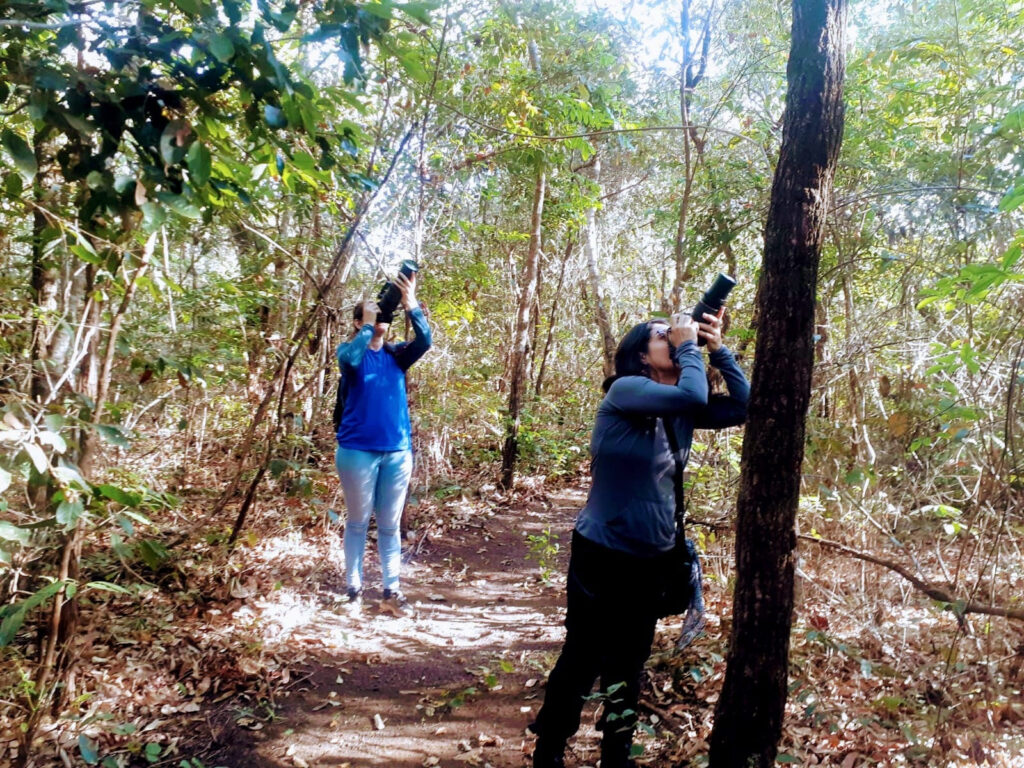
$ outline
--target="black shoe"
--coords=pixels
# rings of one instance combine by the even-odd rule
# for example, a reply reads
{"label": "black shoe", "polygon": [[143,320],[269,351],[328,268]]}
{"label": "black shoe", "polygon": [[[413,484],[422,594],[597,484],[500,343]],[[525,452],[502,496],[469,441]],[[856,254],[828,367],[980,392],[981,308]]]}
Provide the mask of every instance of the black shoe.
{"label": "black shoe", "polygon": [[348,588],[347,590],[345,607],[348,612],[352,614],[358,614],[362,608],[362,589]]}
{"label": "black shoe", "polygon": [[564,753],[565,745],[563,744],[559,747],[555,747],[548,745],[542,740],[538,739],[533,755],[533,768],[564,768],[565,764],[564,759]]}
{"label": "black shoe", "polygon": [[623,744],[622,742],[617,740],[609,744],[605,743],[607,739],[603,739],[601,751],[600,768],[637,768],[637,765],[629,756],[631,749],[631,742]]}

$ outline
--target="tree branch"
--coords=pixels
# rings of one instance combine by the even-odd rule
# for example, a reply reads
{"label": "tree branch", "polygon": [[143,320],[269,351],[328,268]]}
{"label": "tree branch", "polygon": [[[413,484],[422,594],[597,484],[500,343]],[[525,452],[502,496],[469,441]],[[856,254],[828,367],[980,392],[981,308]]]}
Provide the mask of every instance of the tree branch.
{"label": "tree branch", "polygon": [[804,534],[797,534],[800,540],[811,542],[866,562],[881,566],[897,573],[926,595],[937,601],[955,605],[954,612],[959,618],[971,613],[997,616],[1024,621],[1024,610],[984,604],[971,601],[958,600],[946,587],[924,580],[914,575],[903,565],[852,548],[834,541],[814,537]]}
{"label": "tree branch", "polygon": [[547,136],[513,131],[486,123],[464,113],[452,105],[436,100],[437,104],[478,126],[499,134],[542,141],[561,141],[579,138],[590,139],[608,135],[670,131],[689,131],[697,129],[725,134],[754,144],[764,158],[769,168],[773,167],[764,147],[753,138],[741,133],[717,126],[696,124],[657,126],[645,126],[630,128],[607,129],[582,133]]}

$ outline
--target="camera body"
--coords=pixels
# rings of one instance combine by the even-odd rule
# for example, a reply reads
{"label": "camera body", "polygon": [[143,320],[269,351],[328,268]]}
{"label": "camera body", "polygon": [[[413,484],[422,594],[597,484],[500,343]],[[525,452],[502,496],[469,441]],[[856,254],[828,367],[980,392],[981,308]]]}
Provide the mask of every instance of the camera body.
{"label": "camera body", "polygon": [[[401,293],[397,285],[388,280],[381,288],[377,298],[378,309],[377,322],[391,323],[401,300]],[[402,261],[399,272],[409,278],[419,271],[419,265],[413,260],[407,259]]]}
{"label": "camera body", "polygon": [[[720,312],[728,295],[736,284],[735,280],[723,273],[719,273],[713,284],[704,294],[700,301],[694,306],[691,315],[695,322],[705,322],[704,313],[716,315]],[[706,340],[699,336],[697,342],[699,346],[706,345]]]}

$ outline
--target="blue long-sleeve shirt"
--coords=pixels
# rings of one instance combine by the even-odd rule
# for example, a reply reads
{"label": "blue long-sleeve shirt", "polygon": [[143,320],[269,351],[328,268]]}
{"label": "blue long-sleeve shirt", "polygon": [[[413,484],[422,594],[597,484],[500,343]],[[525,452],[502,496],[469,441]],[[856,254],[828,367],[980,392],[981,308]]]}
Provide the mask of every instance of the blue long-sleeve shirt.
{"label": "blue long-sleeve shirt", "polygon": [[576,520],[576,530],[587,539],[609,548],[645,557],[670,550],[675,544],[675,505],[673,475],[676,467],[663,422],[670,418],[679,444],[681,467],[688,461],[694,428],[723,428],[744,423],[750,386],[730,351],[723,347],[710,354],[710,363],[722,373],[729,395],[710,395],[701,351],[689,340],[676,349],[675,358],[681,369],[676,386],[661,384],[643,376],[628,376],[615,380],[599,407],[591,439],[591,465],[592,485],[587,502]]}
{"label": "blue long-sleeve shirt", "polygon": [[381,350],[371,350],[369,344],[373,335],[373,326],[365,323],[352,339],[337,346],[337,357],[345,388],[345,404],[337,435],[338,444],[342,447],[370,451],[395,451],[411,449],[411,427],[408,410],[405,372],[430,348],[432,341],[430,328],[419,306],[407,312],[415,333],[413,341],[394,345],[385,345]]}

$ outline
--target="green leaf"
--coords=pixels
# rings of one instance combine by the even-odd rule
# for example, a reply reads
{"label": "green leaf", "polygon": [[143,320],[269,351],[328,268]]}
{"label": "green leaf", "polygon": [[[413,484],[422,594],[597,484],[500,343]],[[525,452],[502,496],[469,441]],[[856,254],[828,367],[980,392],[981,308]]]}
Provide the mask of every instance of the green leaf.
{"label": "green leaf", "polygon": [[393,15],[393,9],[390,4],[376,3],[368,3],[361,7],[360,11],[378,18],[386,20],[390,20]]}
{"label": "green leaf", "polygon": [[93,264],[98,265],[103,263],[103,259],[80,244],[70,246],[69,250],[82,261]]}
{"label": "green leaf", "polygon": [[130,548],[126,546],[120,536],[111,533],[110,538],[111,547],[119,557],[121,560],[130,560],[132,555]]}
{"label": "green leaf", "polygon": [[55,581],[39,590],[24,601],[0,607],[0,617],[4,617],[0,625],[0,647],[9,645],[20,628],[28,612],[49,599],[59,592],[64,582],[60,581]]}
{"label": "green leaf", "polygon": [[431,74],[425,69],[417,56],[413,53],[399,52],[397,56],[404,69],[416,81],[422,83],[429,83],[432,78]]}
{"label": "green leaf", "polygon": [[1007,114],[1000,125],[998,130],[1000,134],[1012,137],[1024,134],[1024,103]]}
{"label": "green leaf", "polygon": [[96,745],[89,737],[84,734],[80,734],[78,743],[80,752],[84,761],[90,765],[96,765],[99,761],[99,753]]}
{"label": "green leaf", "polygon": [[98,433],[103,437],[105,441],[119,447],[126,448],[130,447],[131,443],[126,437],[120,427],[113,425],[106,425],[96,424],[95,427]]}
{"label": "green leaf", "polygon": [[5,129],[0,136],[3,146],[11,155],[16,166],[27,182],[32,182],[37,172],[38,168],[34,152],[24,139],[9,129]]}
{"label": "green leaf", "polygon": [[130,518],[143,525],[152,525],[152,521],[144,515],[130,508],[125,508],[120,511],[123,516]]}
{"label": "green leaf", "polygon": [[92,581],[94,582],[89,582],[84,585],[84,589],[93,589],[110,592],[118,594],[132,594],[132,591],[123,586],[108,582],[102,581]]}
{"label": "green leaf", "polygon": [[20,174],[11,173],[7,175],[5,183],[5,191],[8,196],[12,198],[17,198],[21,196],[24,190],[24,184]]}
{"label": "green leaf", "polygon": [[103,496],[111,500],[128,507],[134,507],[139,503],[140,499],[137,495],[127,492],[122,489],[112,485],[102,484],[95,489]]}
{"label": "green leaf", "polygon": [[28,443],[23,446],[24,450],[29,456],[37,471],[41,474],[47,473],[49,469],[49,463],[42,449],[37,445],[33,443]]}
{"label": "green leaf", "polygon": [[1001,199],[998,207],[1000,211],[1008,213],[1020,207],[1024,202],[1024,181],[1006,193]]}
{"label": "green leaf", "polygon": [[61,502],[56,511],[56,517],[58,524],[62,525],[65,529],[69,529],[73,527],[84,512],[84,506],[79,499],[74,501],[65,501]]}
{"label": "green leaf", "polygon": [[75,488],[79,490],[86,491],[90,491],[90,486],[82,477],[77,467],[69,463],[64,459],[59,459],[58,466],[51,468],[51,473],[61,484]]}
{"label": "green leaf", "polygon": [[776,762],[784,764],[802,764],[803,760],[797,756],[786,753],[779,753],[776,758]]}
{"label": "green leaf", "polygon": [[162,195],[161,199],[168,204],[173,211],[182,217],[194,220],[200,220],[202,215],[201,212],[196,206],[191,204],[182,196],[171,196],[163,197]]}
{"label": "green leaf", "polygon": [[186,161],[191,175],[194,187],[201,187],[205,185],[210,178],[212,159],[210,151],[204,144],[199,141],[195,141],[190,147],[186,157]]}
{"label": "green leaf", "polygon": [[1007,270],[1015,266],[1024,252],[1024,241],[1019,240],[1008,248],[1000,263],[1002,269]]}
{"label": "green leaf", "polygon": [[14,541],[23,545],[28,545],[31,535],[30,531],[6,521],[0,521],[0,538],[9,541]]}
{"label": "green leaf", "polygon": [[158,570],[161,565],[169,556],[168,551],[164,545],[158,541],[150,540],[143,540],[138,543],[140,557],[153,571]]}
{"label": "green leaf", "polygon": [[148,202],[142,205],[141,208],[143,215],[143,228],[148,232],[152,232],[157,230],[166,222],[166,212],[163,206],[156,203]]}
{"label": "green leaf", "polygon": [[209,41],[209,48],[211,53],[220,61],[225,63],[229,61],[235,53],[235,46],[228,36],[221,34],[214,34]]}
{"label": "green leaf", "polygon": [[66,425],[67,421],[65,417],[59,414],[50,413],[44,417],[44,422],[48,429],[54,432],[58,432]]}
{"label": "green leaf", "polygon": [[39,432],[38,439],[42,444],[51,446],[58,454],[64,454],[67,450],[67,444],[63,437],[57,433],[49,430]]}
{"label": "green leaf", "polygon": [[192,15],[199,15],[201,10],[201,5],[199,0],[172,0],[173,3],[181,10],[187,14]]}
{"label": "green leaf", "polygon": [[410,16],[425,25],[430,25],[430,20],[429,13],[439,7],[439,3],[435,2],[410,2],[408,3],[396,3],[394,7]]}
{"label": "green leaf", "polygon": [[298,151],[293,154],[292,160],[296,168],[307,173],[312,173],[316,171],[316,161],[311,155],[303,151]]}

